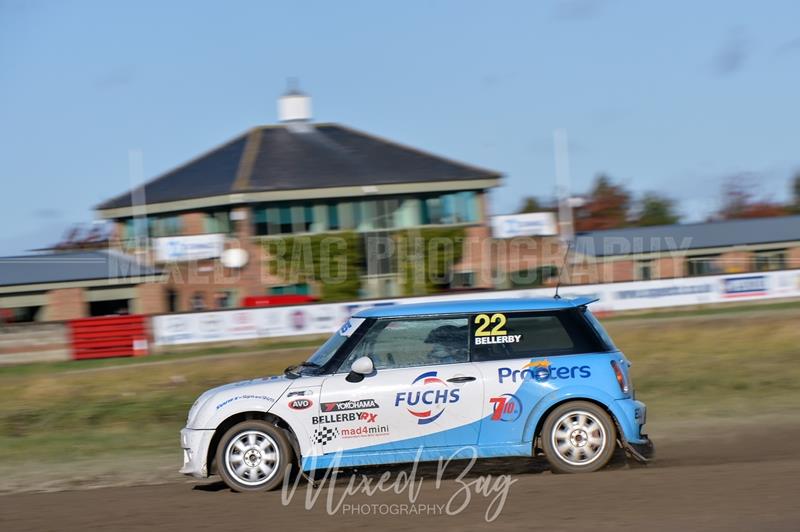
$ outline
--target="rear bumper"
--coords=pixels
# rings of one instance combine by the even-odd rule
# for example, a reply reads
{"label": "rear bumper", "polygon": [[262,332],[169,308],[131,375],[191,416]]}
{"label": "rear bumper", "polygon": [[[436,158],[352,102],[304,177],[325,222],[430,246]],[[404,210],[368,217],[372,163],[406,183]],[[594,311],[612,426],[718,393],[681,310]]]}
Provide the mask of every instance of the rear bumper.
{"label": "rear bumper", "polygon": [[632,399],[621,399],[615,401],[612,410],[616,418],[622,432],[622,436],[627,443],[638,445],[647,445],[650,441],[644,431],[644,427],[646,423],[646,407],[643,402]]}
{"label": "rear bumper", "polygon": [[179,472],[197,478],[208,478],[207,458],[209,446],[215,430],[200,430],[185,428],[180,431],[181,447],[183,451],[183,466]]}

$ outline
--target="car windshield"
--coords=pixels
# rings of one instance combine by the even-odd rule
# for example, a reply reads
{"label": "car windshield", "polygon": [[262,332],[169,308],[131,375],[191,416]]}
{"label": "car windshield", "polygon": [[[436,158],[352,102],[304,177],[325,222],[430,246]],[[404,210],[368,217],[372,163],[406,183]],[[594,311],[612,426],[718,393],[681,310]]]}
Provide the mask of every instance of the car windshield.
{"label": "car windshield", "polygon": [[357,329],[364,322],[364,318],[351,318],[334,334],[306,361],[305,365],[313,367],[322,367],[331,359],[338,350]]}

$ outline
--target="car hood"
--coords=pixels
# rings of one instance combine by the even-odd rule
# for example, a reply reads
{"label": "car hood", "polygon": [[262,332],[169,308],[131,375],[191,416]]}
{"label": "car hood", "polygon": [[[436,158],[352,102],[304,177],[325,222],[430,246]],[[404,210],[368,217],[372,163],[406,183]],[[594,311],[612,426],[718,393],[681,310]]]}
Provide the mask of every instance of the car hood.
{"label": "car hood", "polygon": [[199,396],[190,409],[187,420],[187,428],[203,428],[204,422],[211,418],[216,412],[233,405],[238,401],[242,400],[262,406],[264,411],[268,411],[274,403],[286,390],[292,381],[284,376],[272,376],[240,381],[219,386],[208,390]]}

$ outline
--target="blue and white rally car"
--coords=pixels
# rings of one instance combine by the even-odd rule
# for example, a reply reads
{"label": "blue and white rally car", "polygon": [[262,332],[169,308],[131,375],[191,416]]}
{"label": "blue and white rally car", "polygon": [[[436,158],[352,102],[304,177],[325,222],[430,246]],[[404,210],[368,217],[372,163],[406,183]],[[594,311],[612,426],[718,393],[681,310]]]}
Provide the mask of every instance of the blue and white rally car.
{"label": "blue and white rally car", "polygon": [[514,299],[457,301],[377,307],[357,313],[304,363],[288,368],[283,376],[262,378],[218,387],[203,393],[192,406],[180,439],[185,454],[182,473],[202,478],[217,472],[234,491],[274,490],[295,465],[305,471],[336,466],[342,467],[458,457],[532,456],[543,453],[554,471],[574,473],[596,471],[608,463],[618,445],[638,460],[647,460],[653,447],[645,433],[646,405],[635,399],[626,360],[588,308],[591,298],[570,299]]}

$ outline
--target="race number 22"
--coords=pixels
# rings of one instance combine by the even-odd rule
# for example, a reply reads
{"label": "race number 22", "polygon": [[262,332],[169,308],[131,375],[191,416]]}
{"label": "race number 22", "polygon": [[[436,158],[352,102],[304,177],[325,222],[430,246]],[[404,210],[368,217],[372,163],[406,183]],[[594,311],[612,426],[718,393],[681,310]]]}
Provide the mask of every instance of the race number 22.
{"label": "race number 22", "polygon": [[[490,316],[486,314],[480,314],[475,317],[474,322],[476,325],[475,336],[498,336],[507,335],[507,332],[504,328],[507,320],[504,314],[496,313]],[[494,325],[490,330],[489,328],[493,323]]]}

